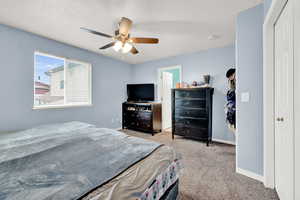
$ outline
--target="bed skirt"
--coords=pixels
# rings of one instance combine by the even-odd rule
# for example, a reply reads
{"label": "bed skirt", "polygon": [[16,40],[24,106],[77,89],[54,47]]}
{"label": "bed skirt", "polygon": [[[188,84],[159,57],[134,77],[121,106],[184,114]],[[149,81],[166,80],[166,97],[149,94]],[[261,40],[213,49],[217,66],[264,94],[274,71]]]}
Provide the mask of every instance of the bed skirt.
{"label": "bed skirt", "polygon": [[168,189],[164,195],[160,200],[175,200],[179,199],[179,180],[178,180],[172,185],[174,186],[172,186]]}

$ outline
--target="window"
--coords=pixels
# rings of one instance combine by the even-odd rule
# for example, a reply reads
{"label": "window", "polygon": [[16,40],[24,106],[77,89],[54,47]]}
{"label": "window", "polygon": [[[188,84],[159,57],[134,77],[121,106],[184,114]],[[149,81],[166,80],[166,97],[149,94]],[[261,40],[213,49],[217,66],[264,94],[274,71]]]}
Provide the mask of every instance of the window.
{"label": "window", "polygon": [[34,77],[34,108],[44,108],[78,106],[91,105],[91,65],[87,63],[77,61],[36,52],[34,56],[35,56]]}

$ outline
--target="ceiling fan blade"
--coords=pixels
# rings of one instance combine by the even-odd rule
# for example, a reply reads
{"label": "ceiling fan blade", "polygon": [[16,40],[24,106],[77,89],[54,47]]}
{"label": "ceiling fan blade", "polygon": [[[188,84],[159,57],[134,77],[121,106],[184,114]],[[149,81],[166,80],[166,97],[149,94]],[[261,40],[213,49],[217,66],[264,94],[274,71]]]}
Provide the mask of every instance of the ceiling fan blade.
{"label": "ceiling fan blade", "polygon": [[109,38],[111,38],[113,37],[107,34],[96,31],[82,27],[79,29],[81,29],[90,33],[98,35]]}
{"label": "ceiling fan blade", "polygon": [[99,49],[101,50],[106,49],[115,45],[115,42],[112,42],[100,48]]}
{"label": "ceiling fan blade", "polygon": [[132,20],[128,19],[129,18],[122,17],[120,22],[119,23],[119,33],[123,36],[127,37],[131,28],[132,24]]}
{"label": "ceiling fan blade", "polygon": [[138,54],[139,53],[137,49],[134,47],[133,46],[130,52],[133,54]]}
{"label": "ceiling fan blade", "polygon": [[130,37],[129,42],[136,43],[152,44],[156,44],[159,43],[159,39],[155,38],[133,38],[135,37],[131,38]]}

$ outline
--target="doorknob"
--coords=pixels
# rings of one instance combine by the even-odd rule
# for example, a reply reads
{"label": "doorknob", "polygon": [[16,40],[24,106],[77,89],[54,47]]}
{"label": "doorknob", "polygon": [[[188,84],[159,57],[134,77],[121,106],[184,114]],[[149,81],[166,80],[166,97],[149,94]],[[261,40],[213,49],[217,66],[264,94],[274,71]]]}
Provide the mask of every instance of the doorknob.
{"label": "doorknob", "polygon": [[280,117],[276,118],[276,121],[280,121],[278,122],[283,121],[284,121],[284,118],[283,117],[279,118]]}
{"label": "doorknob", "polygon": [[276,121],[281,121],[281,118],[278,117],[277,119],[276,117]]}
{"label": "doorknob", "polygon": [[281,120],[279,121],[282,121],[283,123],[284,119],[283,117],[279,119]]}

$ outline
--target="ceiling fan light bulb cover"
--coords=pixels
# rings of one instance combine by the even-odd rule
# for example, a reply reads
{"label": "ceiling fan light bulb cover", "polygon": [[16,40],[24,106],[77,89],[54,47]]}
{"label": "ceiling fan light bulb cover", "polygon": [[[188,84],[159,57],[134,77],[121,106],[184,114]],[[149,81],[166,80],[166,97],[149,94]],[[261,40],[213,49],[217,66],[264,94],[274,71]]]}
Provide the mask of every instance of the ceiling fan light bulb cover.
{"label": "ceiling fan light bulb cover", "polygon": [[133,46],[131,44],[127,43],[125,43],[123,49],[122,47],[122,52],[125,53],[131,52],[129,51],[131,50]]}
{"label": "ceiling fan light bulb cover", "polygon": [[113,49],[117,52],[119,52],[122,48],[122,43],[123,42],[119,41],[115,43],[113,47]]}

